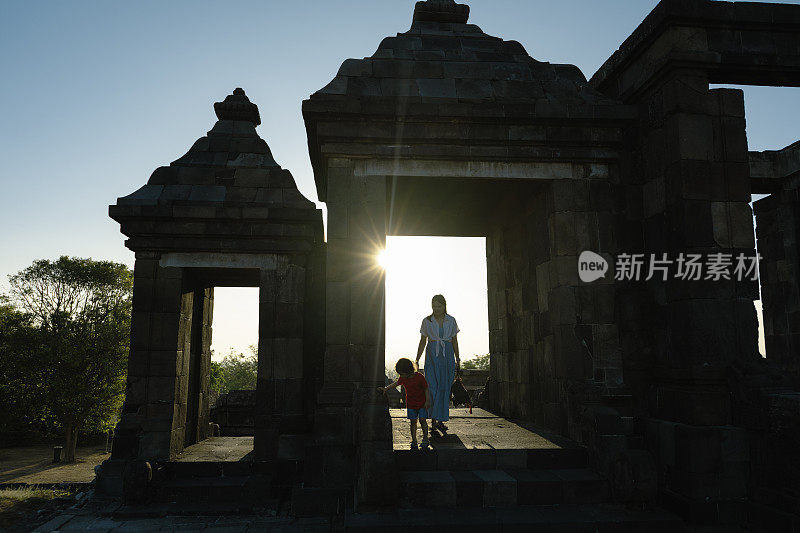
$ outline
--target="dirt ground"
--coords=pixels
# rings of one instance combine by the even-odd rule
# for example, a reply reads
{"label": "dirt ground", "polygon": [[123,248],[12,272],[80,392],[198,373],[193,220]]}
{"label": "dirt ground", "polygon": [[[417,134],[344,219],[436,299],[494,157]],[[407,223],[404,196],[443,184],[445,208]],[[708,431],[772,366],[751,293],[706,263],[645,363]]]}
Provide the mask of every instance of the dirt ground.
{"label": "dirt ground", "polygon": [[78,447],[76,451],[76,463],[52,463],[53,451],[52,446],[41,446],[6,448],[0,448],[0,483],[25,483],[29,484],[46,483],[91,482],[94,478],[94,467],[99,464],[110,456],[105,450],[105,445]]}

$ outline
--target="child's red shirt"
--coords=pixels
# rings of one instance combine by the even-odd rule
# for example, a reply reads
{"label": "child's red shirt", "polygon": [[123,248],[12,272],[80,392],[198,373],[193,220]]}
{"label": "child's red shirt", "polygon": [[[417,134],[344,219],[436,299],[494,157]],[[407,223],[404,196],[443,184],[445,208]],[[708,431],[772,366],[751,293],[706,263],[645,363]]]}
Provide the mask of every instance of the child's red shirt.
{"label": "child's red shirt", "polygon": [[426,394],[425,392],[428,387],[427,381],[423,375],[416,371],[411,378],[398,377],[398,384],[405,387],[406,395],[406,407],[412,409],[419,409],[425,406],[426,398]]}

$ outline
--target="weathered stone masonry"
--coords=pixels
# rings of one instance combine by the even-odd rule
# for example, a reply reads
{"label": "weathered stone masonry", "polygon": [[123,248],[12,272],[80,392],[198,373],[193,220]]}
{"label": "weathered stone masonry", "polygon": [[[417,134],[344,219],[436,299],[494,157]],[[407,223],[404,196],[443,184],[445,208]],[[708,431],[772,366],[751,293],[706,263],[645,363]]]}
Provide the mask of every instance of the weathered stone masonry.
{"label": "weathered stone masonry", "polygon": [[[623,181],[626,192],[626,212],[618,231],[622,247],[632,251],[677,253],[682,252],[754,254],[752,213],[748,205],[752,192],[766,192],[763,178],[751,172],[746,136],[743,94],[740,90],[708,89],[710,84],[800,85],[800,6],[677,0],[661,2],[592,78],[592,86],[640,110],[636,128],[630,131]],[[663,491],[696,519],[743,522],[747,511],[742,501],[765,494],[759,486],[771,483],[758,471],[764,467],[756,448],[749,452],[749,443],[758,443],[760,424],[754,424],[753,410],[763,409],[761,417],[768,418],[769,391],[785,385],[767,375],[756,347],[756,317],[752,301],[758,298],[757,281],[650,284],[646,287],[618,284],[619,316],[625,375],[646,426],[647,445],[657,457]],[[763,227],[757,206],[762,278],[769,290],[777,258],[770,234],[776,225],[765,217]],[[763,293],[768,331],[784,300],[772,289]],[[779,355],[768,348],[768,361]]]}
{"label": "weathered stone masonry", "polygon": [[183,156],[167,167],[157,168],[145,186],[110,207],[110,215],[121,223],[127,247],[136,252],[132,325],[128,385],[123,418],[117,428],[112,457],[103,467],[101,486],[110,493],[120,493],[125,460],[155,462],[171,461],[183,448],[209,436],[209,408],[208,395],[214,286],[250,286],[259,288],[259,355],[255,455],[258,460],[274,459],[279,433],[308,427],[314,411],[314,400],[320,381],[324,303],[322,299],[324,268],[321,212],[298,192],[291,174],[276,164],[266,143],[254,131],[260,120],[258,110],[239,89],[214,107],[220,121]]}
{"label": "weathered stone masonry", "polygon": [[[486,393],[492,411],[546,428],[586,446],[595,469],[610,478],[619,501],[653,500],[657,478],[659,501],[694,522],[737,524],[772,530],[797,525],[800,434],[797,349],[800,337],[798,145],[774,152],[748,153],[743,92],[709,87],[718,83],[800,86],[800,6],[695,0],[663,0],[588,82],[578,67],[536,61],[516,42],[489,36],[468,21],[469,7],[450,0],[417,2],[410,30],[384,39],[371,57],[345,60],[333,81],[302,103],[318,196],[328,207],[327,244],[323,244],[321,214],[297,191],[290,173],[278,167],[254,129],[261,117],[240,89],[215,106],[219,121],[184,157],[155,171],[147,185],[110,208],[136,254],[132,340],[128,393],[111,460],[104,463],[98,487],[118,495],[126,478],[142,472],[142,462],[168,462],[184,447],[208,435],[207,379],[214,285],[260,286],[259,366],[254,458],[269,466],[282,432],[308,433],[302,482],[292,489],[293,507],[333,514],[343,509],[390,504],[397,494],[390,422],[385,399],[374,391],[384,376],[384,313],[385,276],[373,259],[388,235],[479,236],[486,237],[491,368]],[[612,275],[587,285],[578,279],[577,258],[588,249],[611,261],[620,253],[664,254],[697,253],[755,254],[750,194],[774,193],[756,204],[768,359],[757,351],[756,281],[616,281]]]}

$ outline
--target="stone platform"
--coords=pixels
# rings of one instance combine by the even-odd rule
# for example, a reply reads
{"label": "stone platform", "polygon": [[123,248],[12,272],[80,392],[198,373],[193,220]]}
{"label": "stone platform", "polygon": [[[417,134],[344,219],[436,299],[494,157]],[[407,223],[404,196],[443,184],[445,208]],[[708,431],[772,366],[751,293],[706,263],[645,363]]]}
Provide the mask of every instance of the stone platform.
{"label": "stone platform", "polygon": [[200,462],[223,461],[227,462],[234,461],[248,460],[252,459],[252,455],[254,443],[254,436],[246,437],[211,437],[186,448],[175,458],[176,462]]}
{"label": "stone platform", "polygon": [[[253,461],[254,437],[250,436],[232,437],[223,436],[221,437],[211,437],[186,448],[176,457],[175,462],[226,462]],[[307,435],[280,435],[278,449],[278,460],[297,460],[301,458]]]}
{"label": "stone platform", "polygon": [[[450,420],[446,422],[449,435],[432,439],[431,448],[436,449],[527,450],[532,449],[556,449],[575,445],[538,429],[523,427],[514,422],[479,408],[473,408],[471,415],[468,408],[450,408]],[[393,435],[393,445],[395,450],[408,450],[411,442],[410,429],[405,409],[390,409]],[[422,431],[418,429],[418,440],[421,440]]]}

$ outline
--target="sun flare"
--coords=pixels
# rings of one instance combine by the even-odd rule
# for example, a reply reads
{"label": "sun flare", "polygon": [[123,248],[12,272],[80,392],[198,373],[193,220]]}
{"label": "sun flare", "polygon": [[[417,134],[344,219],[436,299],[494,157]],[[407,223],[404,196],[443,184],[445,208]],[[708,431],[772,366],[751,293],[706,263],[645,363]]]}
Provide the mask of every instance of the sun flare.
{"label": "sun flare", "polygon": [[387,269],[390,264],[388,250],[384,249],[377,254],[376,258],[377,262],[383,269]]}

